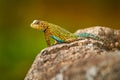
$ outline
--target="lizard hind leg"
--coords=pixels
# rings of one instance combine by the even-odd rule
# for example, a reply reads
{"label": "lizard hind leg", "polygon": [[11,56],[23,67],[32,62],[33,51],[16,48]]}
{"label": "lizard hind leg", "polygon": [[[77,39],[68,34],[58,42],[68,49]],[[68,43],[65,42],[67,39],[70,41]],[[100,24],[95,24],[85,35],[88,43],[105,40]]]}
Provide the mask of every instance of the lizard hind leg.
{"label": "lizard hind leg", "polygon": [[56,41],[52,44],[55,45],[60,43]]}

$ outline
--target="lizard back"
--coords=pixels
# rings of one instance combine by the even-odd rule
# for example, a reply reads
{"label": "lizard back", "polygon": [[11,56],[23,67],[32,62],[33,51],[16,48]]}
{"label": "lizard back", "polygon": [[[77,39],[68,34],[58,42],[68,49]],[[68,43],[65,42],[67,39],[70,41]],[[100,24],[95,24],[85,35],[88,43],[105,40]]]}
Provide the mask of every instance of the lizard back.
{"label": "lizard back", "polygon": [[60,27],[60,26],[53,24],[49,23],[48,25],[49,25],[48,29],[50,30],[51,36],[54,36],[60,39],[61,40],[65,41],[66,42],[72,41],[78,38],[77,37],[75,34],[74,34],[68,31],[63,28]]}

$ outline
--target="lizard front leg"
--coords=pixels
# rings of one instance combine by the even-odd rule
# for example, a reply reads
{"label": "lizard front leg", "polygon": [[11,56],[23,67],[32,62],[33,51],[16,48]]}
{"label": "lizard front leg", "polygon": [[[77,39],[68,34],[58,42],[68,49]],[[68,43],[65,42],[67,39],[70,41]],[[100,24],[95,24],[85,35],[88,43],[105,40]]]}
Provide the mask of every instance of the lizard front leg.
{"label": "lizard front leg", "polygon": [[47,45],[47,46],[51,46],[50,39],[49,35],[50,37],[50,34],[46,32],[44,32],[45,38]]}

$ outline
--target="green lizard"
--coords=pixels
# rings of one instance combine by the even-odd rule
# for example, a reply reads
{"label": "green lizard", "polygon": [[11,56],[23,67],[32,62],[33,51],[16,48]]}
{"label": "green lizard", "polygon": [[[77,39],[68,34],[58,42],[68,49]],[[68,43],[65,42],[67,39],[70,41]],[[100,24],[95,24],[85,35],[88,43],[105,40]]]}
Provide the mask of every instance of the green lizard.
{"label": "green lizard", "polygon": [[58,42],[56,43],[65,43],[70,42],[76,40],[77,40],[81,37],[90,38],[97,40],[99,40],[99,37],[95,35],[88,33],[82,33],[77,35],[68,31],[57,25],[50,23],[49,23],[46,21],[35,20],[31,23],[31,27],[35,29],[40,30],[44,32],[45,38],[46,41],[48,46],[52,45],[51,44],[50,41],[50,37],[56,41]]}

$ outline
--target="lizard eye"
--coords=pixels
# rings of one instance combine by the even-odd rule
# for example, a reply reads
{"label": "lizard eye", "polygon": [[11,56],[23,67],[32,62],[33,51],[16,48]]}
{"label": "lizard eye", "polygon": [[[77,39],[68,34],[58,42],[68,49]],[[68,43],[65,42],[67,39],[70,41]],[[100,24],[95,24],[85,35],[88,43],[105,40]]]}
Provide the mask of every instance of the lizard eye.
{"label": "lizard eye", "polygon": [[33,24],[39,24],[40,23],[39,20],[35,20],[34,19]]}

